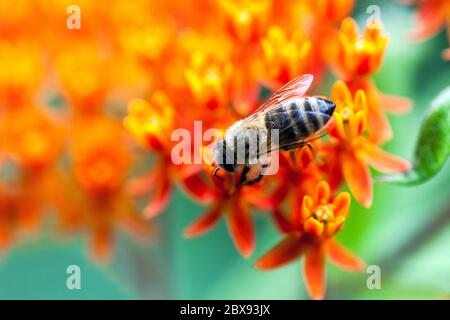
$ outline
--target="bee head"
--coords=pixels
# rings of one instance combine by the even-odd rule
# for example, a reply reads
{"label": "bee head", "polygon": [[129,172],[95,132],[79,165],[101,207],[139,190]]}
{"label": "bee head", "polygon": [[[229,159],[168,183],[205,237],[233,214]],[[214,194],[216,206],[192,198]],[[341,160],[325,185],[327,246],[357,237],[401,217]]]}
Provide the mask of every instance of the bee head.
{"label": "bee head", "polygon": [[213,148],[214,158],[215,163],[221,168],[228,172],[235,172],[237,167],[235,163],[233,163],[234,161],[234,152],[228,148],[226,147],[226,143],[224,139],[221,139],[215,144]]}

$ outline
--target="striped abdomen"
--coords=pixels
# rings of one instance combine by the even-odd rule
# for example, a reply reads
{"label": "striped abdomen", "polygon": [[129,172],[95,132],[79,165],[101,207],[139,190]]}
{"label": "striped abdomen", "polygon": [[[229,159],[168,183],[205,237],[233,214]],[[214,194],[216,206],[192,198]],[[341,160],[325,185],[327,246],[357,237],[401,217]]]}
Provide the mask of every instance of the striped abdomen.
{"label": "striped abdomen", "polygon": [[316,97],[306,97],[304,98],[292,99],[267,112],[265,118],[265,123],[268,130],[275,129],[279,129],[279,147],[289,146],[304,140],[325,126],[330,119],[336,106],[334,102],[324,99]]}

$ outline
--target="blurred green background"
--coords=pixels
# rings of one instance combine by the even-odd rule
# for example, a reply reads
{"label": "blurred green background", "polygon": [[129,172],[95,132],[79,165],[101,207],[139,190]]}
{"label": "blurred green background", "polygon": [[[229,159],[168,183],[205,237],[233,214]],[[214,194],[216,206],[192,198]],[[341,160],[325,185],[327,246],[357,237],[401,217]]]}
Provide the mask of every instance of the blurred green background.
{"label": "blurred green background", "polygon": [[[167,210],[158,220],[161,231],[161,237],[148,245],[138,244],[122,235],[118,242],[114,259],[109,265],[100,265],[91,261],[86,252],[86,239],[63,239],[57,235],[47,232],[19,244],[0,258],[0,299],[7,299],[131,299],[308,299],[304,287],[300,261],[270,272],[256,271],[253,267],[255,260],[276,243],[280,236],[265,214],[255,214],[257,230],[257,250],[249,260],[243,259],[233,247],[224,222],[207,235],[191,240],[182,239],[182,230],[202,212],[203,208],[193,203],[178,189]],[[378,265],[381,269],[381,290],[369,290],[366,285],[368,274],[347,273],[327,263],[327,298],[370,299],[448,298],[450,294],[450,163],[447,163],[437,177],[423,185],[409,188],[384,185],[375,185],[374,206],[369,211],[352,202],[351,217],[338,237],[345,245],[364,259],[368,265]],[[381,8],[381,19],[391,39],[382,69],[375,77],[380,90],[387,93],[410,97],[414,102],[414,109],[408,115],[389,117],[396,137],[384,147],[390,152],[411,159],[421,119],[430,102],[442,89],[450,84],[450,64],[441,59],[440,52],[448,45],[444,32],[426,42],[418,44],[409,43],[406,35],[413,25],[412,9],[390,1],[377,1]],[[66,267],[77,264],[81,269],[81,290],[67,290],[66,285]],[[354,15],[362,28],[368,16],[366,10],[371,1],[358,1]],[[325,94],[333,81],[331,76]]]}

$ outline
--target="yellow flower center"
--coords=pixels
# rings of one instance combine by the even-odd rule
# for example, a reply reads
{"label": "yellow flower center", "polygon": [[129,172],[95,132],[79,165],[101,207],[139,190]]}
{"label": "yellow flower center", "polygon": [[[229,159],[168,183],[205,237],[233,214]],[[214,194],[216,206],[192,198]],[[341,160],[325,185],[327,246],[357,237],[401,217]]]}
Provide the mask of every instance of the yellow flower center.
{"label": "yellow flower center", "polygon": [[313,215],[313,217],[317,220],[321,222],[326,222],[330,219],[334,218],[333,210],[329,207],[331,206],[327,204],[328,205],[322,205],[317,208]]}
{"label": "yellow flower center", "polygon": [[353,109],[353,107],[349,104],[346,103],[342,108],[341,107],[340,114],[341,114],[344,121],[348,121],[350,117],[354,114]]}
{"label": "yellow flower center", "polygon": [[241,24],[247,24],[250,20],[251,16],[249,12],[245,10],[246,11],[243,11],[239,12],[237,21],[238,20]]}
{"label": "yellow flower center", "polygon": [[153,136],[162,141],[165,141],[170,134],[172,126],[173,114],[171,110],[170,105],[165,96],[159,92],[155,92],[151,104],[145,100],[137,99],[130,102],[128,110],[128,115],[124,120],[124,124],[128,131],[132,133],[141,143],[145,144],[148,140],[148,136]]}

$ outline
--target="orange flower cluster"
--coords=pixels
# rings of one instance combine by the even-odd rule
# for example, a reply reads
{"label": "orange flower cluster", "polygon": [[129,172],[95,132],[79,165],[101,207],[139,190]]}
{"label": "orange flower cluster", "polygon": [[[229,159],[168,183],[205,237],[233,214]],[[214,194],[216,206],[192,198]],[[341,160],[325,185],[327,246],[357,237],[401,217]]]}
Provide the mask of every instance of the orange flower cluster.
{"label": "orange flower cluster", "polygon": [[[70,1],[38,1],[19,3],[8,0],[1,0],[0,5],[0,228],[0,248],[4,250],[25,236],[37,232],[45,216],[55,216],[59,230],[65,232],[88,232],[90,236],[90,248],[94,257],[106,262],[113,246],[115,229],[125,229],[142,238],[149,238],[150,224],[135,209],[131,198],[126,191],[125,181],[131,169],[132,159],[128,134],[121,124],[127,103],[135,94],[135,74],[142,71],[127,64],[123,50],[119,45],[118,31],[120,24],[117,14],[119,7],[105,15],[103,9],[111,4],[105,2],[75,1],[82,13],[82,28],[71,30],[65,25],[69,15],[67,8],[74,3]],[[120,1],[115,5],[126,5],[126,1]],[[111,107],[111,100],[118,104]],[[104,25],[108,31],[102,32]]]}
{"label": "orange flower cluster", "polygon": [[[176,183],[195,200],[208,206],[207,212],[185,230],[186,237],[197,236],[211,229],[224,216],[236,248],[245,257],[249,257],[255,249],[255,236],[252,219],[253,208],[267,212],[286,239],[255,263],[258,269],[271,269],[304,255],[306,287],[313,298],[322,298],[325,293],[324,261],[326,256],[344,269],[361,270],[365,265],[334,240],[349,215],[350,194],[339,190],[345,182],[354,198],[366,208],[372,205],[372,182],[369,166],[382,172],[407,171],[409,163],[384,152],[379,145],[393,137],[384,111],[399,113],[409,109],[409,100],[380,93],[371,77],[380,68],[388,41],[379,21],[372,21],[361,34],[350,16],[354,1],[197,0],[188,2],[172,1],[119,0],[115,1],[59,0],[37,1],[25,6],[11,0],[0,0],[0,22],[0,218],[0,246],[5,247],[22,231],[36,230],[43,212],[55,212],[63,230],[87,231],[92,235],[91,248],[96,257],[106,258],[111,251],[115,229],[123,227],[142,237],[149,236],[151,224],[135,211],[135,198],[145,197],[149,199],[143,211],[146,217],[154,217],[165,210]],[[194,134],[194,121],[201,120],[203,128],[216,128],[223,131],[236,121],[252,113],[265,100],[267,91],[274,90],[300,74],[315,74],[315,92],[328,68],[341,80],[334,84],[330,97],[337,105],[328,138],[315,141],[308,147],[280,153],[280,172],[251,185],[242,184],[244,172],[214,176],[215,167],[211,163],[175,165],[170,157],[175,143],[171,138],[174,129],[183,128]],[[66,28],[67,8],[74,3],[81,9],[81,29]],[[208,147],[193,141],[183,141],[195,157]],[[151,153],[151,159],[137,151],[134,141]]]}
{"label": "orange flower cluster", "polygon": [[[389,97],[379,93],[370,76],[380,68],[388,39],[382,32],[380,23],[374,20],[360,36],[353,20],[345,17],[350,14],[354,1],[318,1],[279,1],[220,1],[217,6],[208,1],[202,2],[203,8],[193,5],[187,8],[182,20],[176,20],[172,41],[167,41],[172,59],[166,60],[160,75],[172,77],[159,85],[144,101],[131,101],[125,124],[138,140],[158,158],[153,170],[132,184],[132,191],[140,195],[146,190],[153,194],[145,211],[150,217],[163,210],[168,201],[172,183],[177,182],[194,199],[209,206],[206,212],[185,230],[185,235],[190,238],[205,233],[217,224],[222,216],[226,219],[235,246],[244,257],[251,256],[255,246],[255,236],[251,213],[252,209],[270,211],[276,225],[289,239],[257,262],[257,268],[268,269],[306,253],[305,274],[310,294],[317,299],[324,296],[323,260],[325,251],[339,265],[352,270],[362,269],[363,264],[335,242],[332,238],[342,227],[348,212],[350,197],[345,193],[332,197],[345,181],[358,202],[367,207],[372,205],[372,183],[369,166],[384,172],[405,171],[410,163],[383,152],[378,145],[393,137],[384,113],[385,109],[398,113],[409,108],[409,102],[402,98]],[[330,139],[314,142],[313,151],[306,147],[280,156],[280,172],[253,185],[241,185],[243,172],[212,177],[216,168],[207,161],[204,165],[174,166],[170,159],[171,143],[168,133],[175,128],[189,128],[192,132],[192,122],[200,119],[205,127],[215,127],[222,131],[237,120],[251,113],[261,102],[261,85],[273,90],[300,74],[310,72],[320,79],[327,66],[343,80],[334,85],[331,98],[337,105],[334,117],[335,126],[330,132]],[[208,9],[207,17],[199,22],[194,12],[203,12]],[[193,143],[189,146],[195,153],[203,148]],[[314,189],[318,195],[313,199],[309,196]],[[173,74],[175,66],[183,71]],[[161,101],[165,101],[163,111]]]}
{"label": "orange flower cluster", "polygon": [[[417,6],[416,19],[419,24],[416,28],[412,30],[410,36],[415,41],[420,41],[428,39],[435,35],[442,29],[446,29],[449,44],[450,42],[450,2],[445,0],[402,0],[406,4],[414,4]],[[442,51],[442,57],[446,60],[450,60],[450,47]]]}

